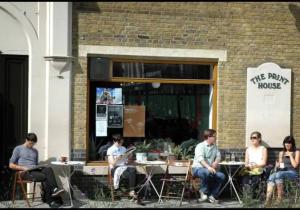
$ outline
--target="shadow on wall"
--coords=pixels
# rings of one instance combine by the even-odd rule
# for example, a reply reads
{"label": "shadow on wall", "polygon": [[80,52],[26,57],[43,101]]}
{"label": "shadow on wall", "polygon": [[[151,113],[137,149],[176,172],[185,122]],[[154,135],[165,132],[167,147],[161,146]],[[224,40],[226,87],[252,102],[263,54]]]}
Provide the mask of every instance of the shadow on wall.
{"label": "shadow on wall", "polygon": [[300,32],[300,6],[293,4],[289,4],[289,9],[294,17],[295,19],[295,24],[298,31]]}

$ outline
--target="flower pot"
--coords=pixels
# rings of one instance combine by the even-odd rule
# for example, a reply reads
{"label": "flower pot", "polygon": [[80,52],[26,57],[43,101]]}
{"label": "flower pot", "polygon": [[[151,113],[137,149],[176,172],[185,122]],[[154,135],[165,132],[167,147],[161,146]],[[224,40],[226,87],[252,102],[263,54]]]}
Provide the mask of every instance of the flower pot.
{"label": "flower pot", "polygon": [[147,153],[136,153],[136,161],[139,162],[143,162],[147,161]]}
{"label": "flower pot", "polygon": [[148,157],[147,155],[148,159],[149,160],[159,160],[160,158],[160,153],[156,152],[148,152]]}
{"label": "flower pot", "polygon": [[170,154],[168,155],[168,159],[170,162],[174,162],[176,160],[176,156],[172,154]]}

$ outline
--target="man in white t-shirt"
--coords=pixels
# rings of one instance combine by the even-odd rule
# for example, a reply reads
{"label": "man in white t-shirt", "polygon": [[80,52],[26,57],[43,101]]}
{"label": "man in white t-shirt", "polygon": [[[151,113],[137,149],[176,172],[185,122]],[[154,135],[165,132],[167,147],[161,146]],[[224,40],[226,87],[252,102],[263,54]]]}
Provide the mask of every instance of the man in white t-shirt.
{"label": "man in white t-shirt", "polygon": [[112,136],[113,144],[107,151],[108,160],[111,173],[114,179],[114,188],[117,189],[119,188],[119,181],[122,179],[126,179],[129,186],[129,196],[130,196],[139,203],[140,203],[138,196],[135,191],[136,177],[136,168],[133,166],[128,164],[132,161],[131,157],[125,156],[124,153],[126,152],[126,148],[122,145],[124,141],[124,140],[120,134],[115,134],[113,135]]}

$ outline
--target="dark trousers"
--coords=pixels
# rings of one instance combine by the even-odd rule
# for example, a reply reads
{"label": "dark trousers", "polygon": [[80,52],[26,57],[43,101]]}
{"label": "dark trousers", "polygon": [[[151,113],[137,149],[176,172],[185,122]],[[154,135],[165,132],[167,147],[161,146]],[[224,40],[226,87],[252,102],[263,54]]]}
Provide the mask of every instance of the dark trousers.
{"label": "dark trousers", "polygon": [[246,175],[242,177],[242,181],[243,187],[244,192],[247,192],[251,194],[252,198],[256,198],[260,192],[259,191],[259,186],[261,181],[263,177],[263,175]]}
{"label": "dark trousers", "polygon": [[44,190],[46,203],[50,204],[54,199],[51,196],[54,189],[55,188],[57,188],[57,184],[54,173],[51,167],[42,167],[35,170],[29,171],[27,172],[23,175],[23,179],[28,180],[42,182],[42,186],[43,190]]}

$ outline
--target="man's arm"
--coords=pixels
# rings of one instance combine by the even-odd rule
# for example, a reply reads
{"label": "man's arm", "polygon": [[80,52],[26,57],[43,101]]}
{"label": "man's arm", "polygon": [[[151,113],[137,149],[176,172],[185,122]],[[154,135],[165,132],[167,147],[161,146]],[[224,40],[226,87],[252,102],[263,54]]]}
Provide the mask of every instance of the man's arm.
{"label": "man's arm", "polygon": [[212,163],[212,167],[215,169],[217,169],[218,165],[221,160],[221,154],[219,150],[218,149],[217,154],[215,161]]}
{"label": "man's arm", "polygon": [[24,166],[21,166],[17,164],[13,163],[9,163],[9,168],[13,169],[14,170],[24,171],[29,169],[28,168]]}
{"label": "man's arm", "polygon": [[216,173],[216,170],[209,165],[207,163],[204,158],[204,147],[202,146],[197,148],[196,149],[195,153],[197,153],[198,159],[200,163],[212,173]]}
{"label": "man's arm", "polygon": [[14,147],[13,153],[9,161],[9,167],[10,169],[23,171],[28,169],[27,167],[18,165],[17,163],[20,156],[20,153],[18,147],[16,147],[15,149]]}

